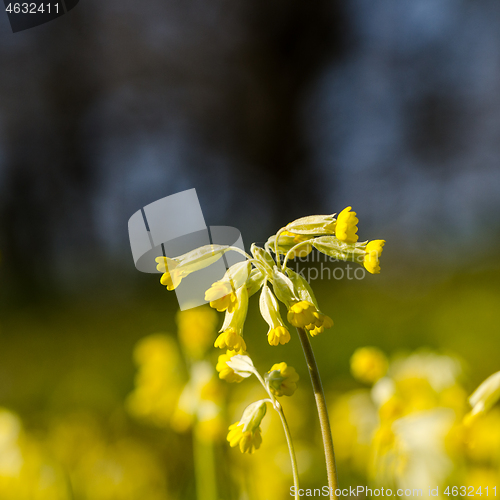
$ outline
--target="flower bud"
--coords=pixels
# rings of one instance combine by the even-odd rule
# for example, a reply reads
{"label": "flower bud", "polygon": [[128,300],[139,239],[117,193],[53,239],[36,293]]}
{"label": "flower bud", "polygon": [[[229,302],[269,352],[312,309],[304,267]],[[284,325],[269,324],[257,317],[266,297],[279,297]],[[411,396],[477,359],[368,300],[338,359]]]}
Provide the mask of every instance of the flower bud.
{"label": "flower bud", "polygon": [[267,379],[269,384],[269,388],[274,395],[279,397],[284,395],[289,396],[293,395],[297,387],[297,381],[299,380],[299,376],[293,367],[288,366],[284,361],[283,363],[274,364],[268,374]]}

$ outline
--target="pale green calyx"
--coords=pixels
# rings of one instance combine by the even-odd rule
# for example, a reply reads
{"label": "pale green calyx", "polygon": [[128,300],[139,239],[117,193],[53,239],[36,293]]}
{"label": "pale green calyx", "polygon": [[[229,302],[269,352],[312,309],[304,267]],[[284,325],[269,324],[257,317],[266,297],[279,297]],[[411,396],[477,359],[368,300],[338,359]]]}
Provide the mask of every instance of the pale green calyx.
{"label": "pale green calyx", "polygon": [[273,286],[276,297],[288,307],[292,303],[300,300],[295,291],[292,281],[282,272],[275,266],[273,270]]}
{"label": "pale green calyx", "polygon": [[232,358],[225,363],[234,371],[234,373],[244,378],[250,377],[255,371],[253,363],[250,357],[246,355],[238,355],[240,354],[230,357]]}
{"label": "pale green calyx", "polygon": [[261,313],[263,318],[269,326],[270,329],[273,329],[279,326],[285,326],[279,312],[279,304],[277,300],[267,284],[263,288],[259,300],[259,304]]}
{"label": "pale green calyx", "polygon": [[312,244],[318,251],[336,259],[343,260],[350,260],[358,262],[362,262],[365,255],[365,247],[368,242],[366,241],[359,243],[347,243],[341,241],[334,236],[322,236],[312,240]]}
{"label": "pale green calyx", "polygon": [[335,219],[334,215],[317,215],[304,217],[296,220],[288,224],[284,230],[297,234],[315,235],[326,234],[333,234],[335,230]]}
{"label": "pale green calyx", "polygon": [[259,400],[249,405],[244,411],[239,423],[239,425],[243,425],[242,432],[254,431],[260,426],[261,422],[265,415],[267,409],[266,400]]}

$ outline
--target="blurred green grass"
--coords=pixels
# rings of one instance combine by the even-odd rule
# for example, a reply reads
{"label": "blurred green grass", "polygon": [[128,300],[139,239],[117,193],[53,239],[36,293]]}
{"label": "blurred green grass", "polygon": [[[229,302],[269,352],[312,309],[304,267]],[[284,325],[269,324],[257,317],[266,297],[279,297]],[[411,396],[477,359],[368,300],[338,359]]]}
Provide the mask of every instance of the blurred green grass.
{"label": "blurred green grass", "polygon": [[[175,333],[176,297],[158,284],[156,277],[146,276],[142,286],[128,293],[98,292],[78,297],[48,299],[1,311],[0,329],[0,403],[28,416],[36,412],[84,409],[106,414],[121,405],[133,386],[134,368],[131,355],[134,345],[141,337],[157,332]],[[454,274],[428,272],[431,278],[426,279],[418,269],[411,274],[368,276],[362,280],[317,280],[312,283],[323,311],[335,320],[334,328],[312,340],[326,386],[352,381],[348,374],[349,358],[357,346],[376,345],[389,354],[425,346],[460,355],[469,369],[472,383],[478,383],[498,368],[500,356],[500,270],[490,268],[473,272]],[[297,367],[304,379],[307,375],[296,337],[288,345],[272,348],[266,342],[267,327],[258,313],[258,299],[251,300],[245,332],[248,348],[258,367],[265,368],[269,363],[284,360]],[[214,362],[218,353],[214,347],[212,355]]]}

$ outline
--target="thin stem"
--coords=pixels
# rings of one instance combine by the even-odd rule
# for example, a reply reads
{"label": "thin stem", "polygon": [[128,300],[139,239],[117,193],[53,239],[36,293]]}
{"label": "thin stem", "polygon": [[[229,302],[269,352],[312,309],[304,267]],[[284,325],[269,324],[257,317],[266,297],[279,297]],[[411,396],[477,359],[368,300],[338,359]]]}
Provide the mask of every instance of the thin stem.
{"label": "thin stem", "polygon": [[299,479],[297,462],[290,430],[281,404],[278,402],[259,372],[255,369],[253,372],[260,382],[270,397],[270,401],[280,417],[285,434],[289,452],[292,468],[292,472],[295,491],[295,500],[299,500]]}
{"label": "thin stem", "polygon": [[235,251],[245,256],[247,259],[252,260],[253,258],[253,257],[243,250],[237,247],[229,246],[228,249],[229,250]]}
{"label": "thin stem", "polygon": [[298,469],[295,452],[293,444],[289,427],[286,419],[284,413],[282,406],[280,404],[279,409],[275,408],[279,415],[282,422],[283,427],[288,445],[292,468],[293,479],[295,490],[295,499],[298,500],[299,498],[299,482]]}
{"label": "thin stem", "polygon": [[275,249],[274,248],[275,254],[275,258],[277,263],[278,269],[280,266],[280,255],[278,250],[279,244],[279,238],[282,232],[285,231],[285,228],[282,228],[276,233],[274,245]]}
{"label": "thin stem", "polygon": [[253,265],[259,269],[263,275],[267,277],[267,279],[271,279],[269,277],[269,273],[266,268],[262,265],[262,263],[257,260],[252,258],[250,261]]}
{"label": "thin stem", "polygon": [[330,425],[328,415],[325,397],[319,372],[310,341],[305,330],[301,328],[297,328],[297,330],[302,346],[308,367],[313,388],[320,424],[324,448],[327,472],[328,482],[330,489],[330,500],[338,499],[334,492],[338,489],[338,479],[337,475],[334,450]]}
{"label": "thin stem", "polygon": [[299,247],[305,244],[310,244],[311,242],[310,240],[306,240],[298,243],[294,246],[286,253],[282,267],[282,270],[284,270],[286,266],[288,259],[289,261],[289,256]]}

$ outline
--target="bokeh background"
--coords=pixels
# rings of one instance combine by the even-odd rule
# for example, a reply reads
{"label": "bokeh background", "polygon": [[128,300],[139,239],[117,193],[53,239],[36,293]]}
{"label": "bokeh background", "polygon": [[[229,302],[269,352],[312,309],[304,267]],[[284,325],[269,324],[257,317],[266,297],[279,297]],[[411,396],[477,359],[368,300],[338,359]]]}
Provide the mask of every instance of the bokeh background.
{"label": "bokeh background", "polygon": [[[334,318],[335,328],[314,340],[334,419],[352,421],[338,408],[352,390],[369,390],[349,374],[349,359],[357,347],[373,344],[390,356],[426,351],[460,361],[461,402],[485,377],[499,369],[500,112],[500,4],[495,0],[384,0],[242,1],[82,0],[74,10],[54,22],[13,35],[6,15],[0,14],[0,406],[0,498],[151,499],[196,499],[196,431],[137,418],[127,405],[140,369],[132,356],[142,338],[161,332],[175,340],[177,300],[158,283],[157,276],[138,273],[133,266],[127,232],[127,219],[145,204],[185,189],[196,188],[207,224],[239,227],[245,243],[264,240],[290,220],[308,214],[338,212],[349,204],[358,212],[361,239],[386,238],[381,274],[360,280],[316,280],[312,284],[325,312]],[[276,444],[245,458],[226,446],[223,434],[211,442],[217,489],[221,499],[288,498],[289,467]],[[296,406],[308,409],[312,401],[305,367],[297,340],[277,349],[266,345],[266,327],[252,305],[246,340],[260,370],[286,359],[302,376]],[[305,484],[322,486],[321,448],[313,411],[294,413]],[[479,457],[464,452],[452,462],[497,479],[500,447]],[[343,485],[373,481],[368,465],[341,450],[339,467]],[[231,423],[255,386],[229,389],[224,425]],[[276,488],[255,492],[249,484],[274,484]],[[213,367],[217,353],[212,348],[206,355]],[[268,469],[267,475],[254,464],[270,462]],[[165,405],[175,408],[178,392]],[[356,433],[343,450],[353,449]],[[367,443],[375,436],[368,425]]]}

